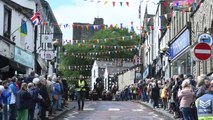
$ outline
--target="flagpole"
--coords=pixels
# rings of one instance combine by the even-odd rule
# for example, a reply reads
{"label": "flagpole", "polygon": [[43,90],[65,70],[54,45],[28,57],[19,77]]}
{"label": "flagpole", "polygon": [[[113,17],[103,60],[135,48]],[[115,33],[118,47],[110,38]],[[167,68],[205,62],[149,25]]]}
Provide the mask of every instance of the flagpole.
{"label": "flagpole", "polygon": [[99,2],[101,1],[97,1],[97,18],[99,18]]}
{"label": "flagpole", "polygon": [[[34,72],[37,73],[37,51],[36,53],[37,49],[37,39],[38,31],[38,27],[36,24],[34,31]],[[36,4],[36,8],[35,9],[37,10],[35,10],[37,13],[38,6],[37,2]]]}

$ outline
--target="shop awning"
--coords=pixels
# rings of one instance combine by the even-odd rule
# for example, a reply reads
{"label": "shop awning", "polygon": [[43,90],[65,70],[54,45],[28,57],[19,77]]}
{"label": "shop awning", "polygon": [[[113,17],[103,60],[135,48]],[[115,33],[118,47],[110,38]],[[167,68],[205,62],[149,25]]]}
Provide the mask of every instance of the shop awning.
{"label": "shop awning", "polygon": [[19,72],[17,73],[26,74],[26,67],[25,66],[18,63],[14,61],[10,61],[9,63],[11,68],[12,68],[17,71]]}

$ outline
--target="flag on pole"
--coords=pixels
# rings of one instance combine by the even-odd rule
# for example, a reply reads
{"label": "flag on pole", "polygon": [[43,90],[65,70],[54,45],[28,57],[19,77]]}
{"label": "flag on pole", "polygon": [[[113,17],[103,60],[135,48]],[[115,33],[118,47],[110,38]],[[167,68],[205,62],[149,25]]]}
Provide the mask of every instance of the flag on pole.
{"label": "flag on pole", "polygon": [[40,13],[38,12],[37,11],[31,19],[32,22],[34,26],[36,26],[40,24]]}
{"label": "flag on pole", "polygon": [[22,37],[26,37],[27,35],[27,25],[26,21],[22,20],[21,22],[21,26],[18,31],[20,32],[20,36]]}

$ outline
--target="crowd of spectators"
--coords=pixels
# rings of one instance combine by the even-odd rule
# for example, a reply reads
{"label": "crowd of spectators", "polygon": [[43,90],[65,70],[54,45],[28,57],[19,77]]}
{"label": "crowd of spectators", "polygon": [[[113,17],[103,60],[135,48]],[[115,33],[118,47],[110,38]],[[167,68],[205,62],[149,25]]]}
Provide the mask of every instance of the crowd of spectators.
{"label": "crowd of spectators", "polygon": [[55,74],[51,75],[43,76],[39,76],[33,72],[29,75],[29,76],[24,78],[24,77],[15,76],[11,78],[7,78],[6,80],[0,80],[0,119],[3,120],[37,120],[39,119],[44,120],[48,120],[50,116],[54,116],[56,113],[56,111],[63,111],[63,108],[68,107],[67,105],[68,97],[68,87],[67,80],[60,77]]}
{"label": "crowd of spectators", "polygon": [[198,119],[197,108],[195,105],[197,99],[198,99],[202,96],[209,93],[213,95],[213,75],[209,76],[203,74],[195,78],[191,75],[185,75],[181,74],[179,75],[175,75],[171,78],[167,79],[161,78],[163,79],[155,79],[153,78],[144,80],[139,83],[130,85],[125,87],[123,90],[118,92],[116,95],[120,97],[117,100],[127,101],[125,100],[141,100],[142,102],[146,102],[150,104],[152,104],[153,109],[158,109],[172,114],[174,118],[182,118],[185,120],[196,120]]}

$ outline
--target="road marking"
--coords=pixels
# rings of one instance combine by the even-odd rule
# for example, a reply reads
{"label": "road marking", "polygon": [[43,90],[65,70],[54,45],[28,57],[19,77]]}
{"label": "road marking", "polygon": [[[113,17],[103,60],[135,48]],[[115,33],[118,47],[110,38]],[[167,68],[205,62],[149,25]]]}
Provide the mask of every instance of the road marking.
{"label": "road marking", "polygon": [[79,112],[75,112],[75,111],[71,114],[79,114]]}
{"label": "road marking", "polygon": [[120,111],[120,109],[118,108],[109,108],[108,111]]}
{"label": "road marking", "polygon": [[132,109],[132,111],[138,112],[143,111],[145,110],[141,109]]}
{"label": "road marking", "polygon": [[96,108],[84,108],[84,111],[92,111]]}
{"label": "road marking", "polygon": [[153,114],[155,112],[150,112],[147,114]]}

